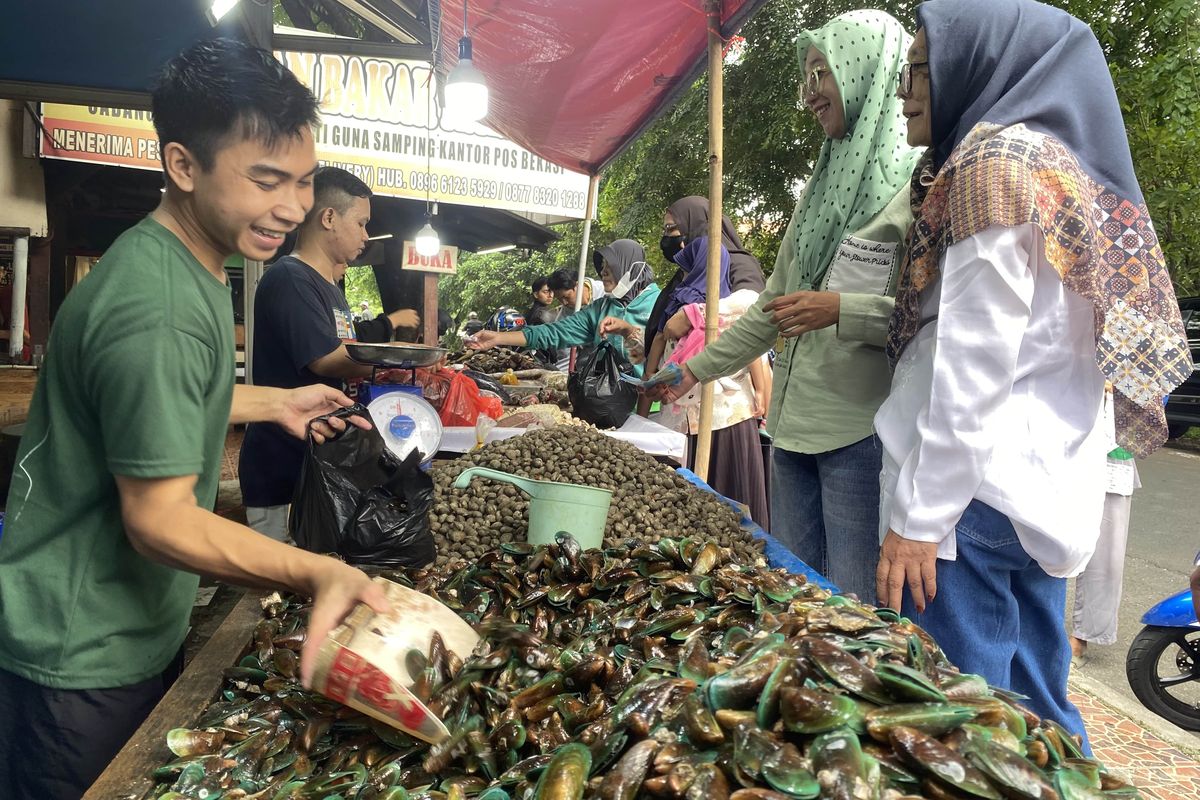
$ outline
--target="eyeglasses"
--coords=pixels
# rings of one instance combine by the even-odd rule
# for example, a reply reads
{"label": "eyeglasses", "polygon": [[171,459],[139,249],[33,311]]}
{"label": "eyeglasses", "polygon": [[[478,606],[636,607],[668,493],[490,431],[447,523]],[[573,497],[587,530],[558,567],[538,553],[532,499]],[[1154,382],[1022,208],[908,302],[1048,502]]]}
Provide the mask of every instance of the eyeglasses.
{"label": "eyeglasses", "polygon": [[899,78],[899,94],[905,97],[910,96],[912,89],[913,67],[926,66],[929,64],[928,60],[916,62],[908,62],[902,65]]}
{"label": "eyeglasses", "polygon": [[814,95],[818,92],[824,76],[831,73],[830,68],[819,66],[806,73],[804,82],[802,86],[802,98]]}
{"label": "eyeglasses", "polygon": [[662,225],[662,234],[665,236],[679,235],[677,234],[681,233],[678,223],[672,223]]}

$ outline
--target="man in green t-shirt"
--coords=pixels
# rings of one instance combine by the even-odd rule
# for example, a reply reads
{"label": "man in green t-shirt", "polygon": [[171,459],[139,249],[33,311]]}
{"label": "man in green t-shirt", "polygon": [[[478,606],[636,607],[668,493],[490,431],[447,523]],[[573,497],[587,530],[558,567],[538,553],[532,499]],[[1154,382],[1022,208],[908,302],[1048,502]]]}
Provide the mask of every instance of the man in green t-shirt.
{"label": "man in green t-shirt", "polygon": [[[229,39],[197,43],[167,64],[151,99],[166,181],[163,201],[150,216],[121,236],[85,280],[68,295],[57,316],[14,471],[0,558],[0,798],[79,798],[160,698],[175,676],[200,573],[254,587],[278,587],[315,598],[301,674],[310,680],[314,648],[359,600],[385,611],[388,603],[364,573],[336,560],[287,546],[212,514],[227,424],[270,421],[300,437],[311,419],[350,404],[349,397],[326,385],[288,390],[234,385],[234,319],[222,263],[234,252],[253,260],[267,260],[313,204],[315,98],[272,54]],[[318,437],[330,435],[344,423],[326,422],[314,427]]]}

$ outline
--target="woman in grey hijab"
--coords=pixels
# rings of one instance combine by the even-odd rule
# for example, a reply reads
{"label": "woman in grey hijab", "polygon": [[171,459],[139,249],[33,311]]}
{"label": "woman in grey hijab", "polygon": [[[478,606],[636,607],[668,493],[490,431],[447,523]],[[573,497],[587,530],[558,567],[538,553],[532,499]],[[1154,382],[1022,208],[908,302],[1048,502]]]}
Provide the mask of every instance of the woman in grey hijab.
{"label": "woman in grey hijab", "polygon": [[[593,252],[593,260],[603,282],[606,294],[574,314],[551,324],[505,333],[481,331],[468,346],[476,350],[486,350],[496,346],[514,346],[538,349],[557,349],[569,347],[598,345],[601,341],[600,322],[608,316],[628,321],[634,328],[643,329],[658,298],[659,289],[653,280],[653,273],[646,261],[644,248],[634,240],[620,239]],[[610,340],[618,351],[625,355],[624,340],[614,338]],[[641,369],[638,365],[635,369],[640,375]]]}

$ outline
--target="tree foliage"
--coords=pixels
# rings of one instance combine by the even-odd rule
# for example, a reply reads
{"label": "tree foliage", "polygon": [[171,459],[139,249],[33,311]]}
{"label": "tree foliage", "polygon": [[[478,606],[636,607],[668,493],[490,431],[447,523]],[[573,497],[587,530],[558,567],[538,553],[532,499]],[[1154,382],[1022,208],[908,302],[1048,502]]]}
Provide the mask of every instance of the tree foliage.
{"label": "tree foliage", "polygon": [[[1180,294],[1200,293],[1200,103],[1200,5],[1194,0],[1049,0],[1091,25],[1105,51],[1125,118],[1135,167]],[[913,30],[917,3],[912,0],[773,0],[742,31],[743,40],[727,57],[725,70],[724,207],[745,234],[746,243],[769,271],[800,187],[809,176],[824,134],[798,103],[799,72],[794,42],[802,28],[818,26],[837,14],[867,5],[885,10]],[[664,208],[685,194],[708,194],[708,144],[707,79],[701,77],[668,112],[608,168],[602,181],[594,243],[627,236],[642,242],[661,282],[670,273],[657,248]],[[564,266],[577,267],[581,225],[564,226],[562,239],[545,254],[529,258],[508,255],[464,257],[459,275],[444,284],[443,296],[456,311],[470,308],[480,313],[527,296],[528,279]]]}
{"label": "tree foliage", "polygon": [[347,300],[352,310],[357,311],[361,302],[366,301],[373,317],[383,312],[380,293],[372,267],[348,267],[344,279],[344,287]]}

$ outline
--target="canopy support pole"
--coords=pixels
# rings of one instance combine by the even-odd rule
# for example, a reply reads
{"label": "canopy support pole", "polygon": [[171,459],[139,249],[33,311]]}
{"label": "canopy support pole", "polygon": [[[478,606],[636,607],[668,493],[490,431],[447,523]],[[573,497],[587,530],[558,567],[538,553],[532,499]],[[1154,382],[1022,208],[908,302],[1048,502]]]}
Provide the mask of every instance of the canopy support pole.
{"label": "canopy support pole", "polygon": [[244,382],[248,385],[253,385],[253,355],[255,336],[255,316],[254,311],[256,293],[264,272],[264,265],[262,261],[245,260],[243,274],[243,291],[244,307],[243,311],[244,327]]}
{"label": "canopy support pole", "polygon": [[590,251],[590,239],[592,222],[597,204],[599,173],[590,176],[581,250],[576,288],[575,309],[576,313],[581,309],[583,294],[583,284],[586,277],[586,272]]}
{"label": "canopy support pole", "polygon": [[29,241],[28,231],[13,237],[11,305],[9,319],[9,355],[12,363],[21,363],[24,345],[24,340]]}
{"label": "canopy support pole", "polygon": [[[720,34],[723,0],[706,0],[708,35],[709,79],[709,165],[710,171],[706,301],[705,320],[705,340],[706,346],[714,341],[718,334],[720,283],[721,234],[723,193],[723,42]],[[709,382],[702,385],[697,444],[694,473],[703,480],[708,480],[713,419],[714,384]]]}

